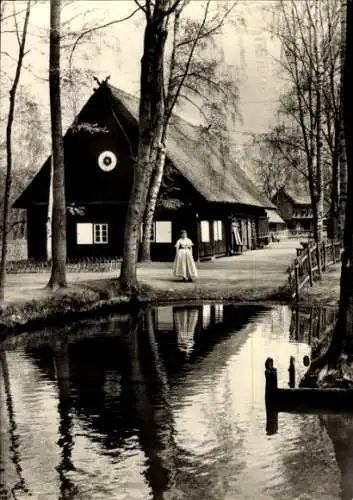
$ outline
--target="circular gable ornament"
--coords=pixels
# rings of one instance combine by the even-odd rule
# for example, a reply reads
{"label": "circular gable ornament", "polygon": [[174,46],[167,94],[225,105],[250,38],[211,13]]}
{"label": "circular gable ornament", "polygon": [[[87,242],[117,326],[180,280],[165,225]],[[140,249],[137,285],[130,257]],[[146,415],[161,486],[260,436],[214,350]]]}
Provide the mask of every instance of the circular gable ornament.
{"label": "circular gable ornament", "polygon": [[104,151],[99,155],[98,160],[98,164],[101,169],[106,172],[112,171],[115,167],[117,163],[117,158],[115,154],[111,151]]}

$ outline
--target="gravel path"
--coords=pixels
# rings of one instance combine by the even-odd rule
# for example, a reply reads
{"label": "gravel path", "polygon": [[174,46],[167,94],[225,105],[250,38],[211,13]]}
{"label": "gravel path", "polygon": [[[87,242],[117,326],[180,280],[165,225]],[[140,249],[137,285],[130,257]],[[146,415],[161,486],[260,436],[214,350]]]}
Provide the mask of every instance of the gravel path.
{"label": "gravel path", "polygon": [[[286,270],[296,254],[296,249],[299,245],[299,240],[289,239],[276,243],[272,243],[267,248],[246,252],[241,255],[217,259],[200,263],[198,267],[199,271],[199,277],[195,283],[186,283],[175,281],[172,276],[172,263],[160,263],[140,264],[138,271],[138,276],[141,283],[148,285],[160,293],[183,293],[197,297],[203,295],[208,291],[213,295],[218,293],[221,297],[222,291],[228,292],[240,290],[249,292],[249,297],[254,290],[262,291],[278,289],[286,283],[287,275]],[[42,297],[49,294],[43,289],[49,278],[49,273],[25,273],[23,274],[11,274],[7,276],[6,299],[7,303],[22,301]],[[68,278],[69,283],[79,285],[82,281],[86,284],[98,280],[114,278],[118,276],[117,270],[106,272],[91,272],[69,273]]]}

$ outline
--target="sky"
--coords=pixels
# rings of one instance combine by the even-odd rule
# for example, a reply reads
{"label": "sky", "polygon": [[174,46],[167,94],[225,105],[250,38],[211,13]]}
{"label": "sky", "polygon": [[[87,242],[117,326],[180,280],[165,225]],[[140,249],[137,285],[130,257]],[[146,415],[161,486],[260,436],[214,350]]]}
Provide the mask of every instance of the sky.
{"label": "sky", "polygon": [[[268,28],[271,19],[267,9],[274,2],[269,0],[240,0],[233,11],[233,17],[244,22],[230,23],[226,24],[217,42],[239,85],[239,108],[241,117],[235,125],[232,137],[233,146],[241,148],[243,144],[249,140],[249,134],[265,132],[273,122],[279,93],[283,83],[279,76],[279,66],[277,62],[280,51],[279,43],[271,37]],[[86,39],[79,45],[74,57],[74,67],[89,71],[101,79],[109,75],[111,83],[129,92],[139,93],[139,75],[143,36],[143,16],[139,13],[131,19],[97,31],[91,40]],[[48,50],[49,1],[45,0],[32,8],[27,46],[30,50],[25,59],[25,68],[21,77],[21,84],[30,89],[31,93],[35,95],[42,109],[48,111],[49,107],[49,92],[47,80]],[[82,29],[125,17],[136,9],[134,0],[74,0],[65,5],[62,12],[65,34],[69,28],[80,33]],[[12,33],[2,33],[2,50],[11,56],[1,54],[1,70],[13,76],[13,58],[16,58],[16,41]],[[77,107],[82,106],[89,96],[96,83],[87,75],[76,93]],[[203,0],[193,0],[188,8],[189,16],[200,16]],[[196,123],[201,119],[190,109],[185,111],[185,117]],[[73,113],[65,113],[67,127],[72,120]],[[63,53],[63,66],[67,66],[68,50]],[[25,3],[19,0],[14,0],[18,10]],[[67,19],[71,19],[70,23],[66,24]],[[64,97],[64,109],[66,104]]]}

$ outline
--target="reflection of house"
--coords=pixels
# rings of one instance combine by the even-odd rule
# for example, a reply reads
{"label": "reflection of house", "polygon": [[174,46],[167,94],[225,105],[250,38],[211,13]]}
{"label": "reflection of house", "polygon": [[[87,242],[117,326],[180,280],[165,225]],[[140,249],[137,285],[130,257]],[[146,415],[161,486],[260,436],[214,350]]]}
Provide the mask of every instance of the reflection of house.
{"label": "reflection of house", "polygon": [[[274,206],[259,191],[232,160],[225,160],[215,144],[210,142],[200,127],[196,127],[177,116],[173,116],[169,131],[166,170],[159,197],[153,230],[151,250],[153,260],[172,260],[174,256],[174,245],[182,229],[186,229],[195,244],[194,251],[196,259],[202,259],[225,255],[231,252],[234,245],[232,223],[234,217],[239,223],[239,232],[242,240],[241,249],[255,248],[261,239],[269,235],[265,208]],[[91,257],[114,258],[122,255],[124,229],[127,206],[132,185],[133,159],[137,147],[138,117],[139,99],[104,82],[89,99],[64,137],[66,196],[68,205],[67,218],[67,254],[69,259]],[[14,207],[27,209],[28,229],[28,258],[40,260],[46,258],[46,225],[50,172],[50,157],[16,202]]]}
{"label": "reflection of house", "polygon": [[288,236],[287,225],[286,223],[278,213],[276,210],[272,209],[267,209],[266,211],[269,223],[269,228],[270,234],[277,238],[284,238]]}
{"label": "reflection of house", "polygon": [[312,231],[313,227],[313,216],[310,196],[300,196],[286,188],[281,188],[272,199],[273,203],[275,204],[280,215],[285,222],[290,230],[299,232]]}

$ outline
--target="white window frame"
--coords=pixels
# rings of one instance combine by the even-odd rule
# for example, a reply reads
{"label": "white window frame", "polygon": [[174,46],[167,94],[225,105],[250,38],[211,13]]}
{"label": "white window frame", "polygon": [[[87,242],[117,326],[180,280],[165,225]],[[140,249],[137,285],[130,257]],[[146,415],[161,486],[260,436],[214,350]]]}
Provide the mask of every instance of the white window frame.
{"label": "white window frame", "polygon": [[222,241],[223,237],[223,230],[222,221],[220,220],[214,220],[213,222],[214,240],[215,241]]}
{"label": "white window frame", "polygon": [[[159,220],[154,222],[154,234],[153,234],[155,243],[163,243],[165,244],[172,243],[172,222],[170,221],[164,221]],[[162,236],[159,233],[158,229],[163,227],[164,226],[165,227],[167,236],[160,237]]]}
{"label": "white window frame", "polygon": [[85,222],[83,223],[77,223],[76,226],[76,241],[78,245],[92,245],[93,243],[93,225],[94,224]]}
{"label": "white window frame", "polygon": [[[208,220],[201,220],[200,223],[200,238],[202,243],[209,243],[210,241],[210,224]],[[207,230],[206,231],[206,236],[204,233],[203,229]]]}
{"label": "white window frame", "polygon": [[[108,229],[108,223],[94,223],[93,226],[93,243],[96,244],[108,244],[109,240]],[[98,238],[97,235],[97,228],[98,230]]]}
{"label": "white window frame", "polygon": [[[150,239],[151,243],[166,243],[164,244],[172,243],[172,221],[153,221],[151,229],[151,235]],[[157,234],[157,225],[161,223],[162,224],[169,224],[170,231],[170,235],[168,239],[160,238]],[[142,242],[143,236],[143,224],[141,224],[140,229],[140,239]]]}

